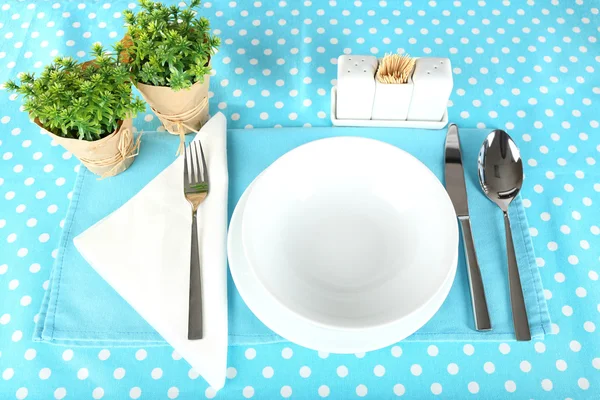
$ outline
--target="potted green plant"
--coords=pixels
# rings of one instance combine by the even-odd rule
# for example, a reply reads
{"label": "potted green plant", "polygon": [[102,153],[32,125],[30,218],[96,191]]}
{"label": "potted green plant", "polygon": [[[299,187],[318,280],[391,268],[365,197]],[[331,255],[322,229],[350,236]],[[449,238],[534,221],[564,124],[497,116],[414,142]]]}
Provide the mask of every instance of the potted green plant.
{"label": "potted green plant", "polygon": [[132,129],[132,119],[137,113],[145,110],[145,103],[139,98],[132,95],[132,88],[128,68],[117,57],[123,46],[119,43],[115,48],[115,53],[106,53],[101,45],[94,45],[92,52],[94,59],[81,64],[70,57],[58,57],[37,77],[32,73],[20,73],[18,83],[12,80],[5,83],[6,90],[23,96],[23,110],[29,113],[31,119],[59,144],[71,152],[92,172],[103,177],[113,176],[125,170],[131,165],[139,147],[139,141],[134,141]]}
{"label": "potted green plant", "polygon": [[127,32],[122,42],[125,50],[122,55],[122,59],[129,64],[131,74],[136,86],[168,131],[181,137],[180,152],[183,148],[183,135],[198,130],[208,120],[208,99],[209,79],[211,70],[210,61],[220,43],[219,38],[210,34],[210,27],[207,19],[199,16],[196,9],[200,7],[200,0],[191,0],[188,7],[182,8],[176,5],[168,6],[149,0],[140,0],[140,10],[135,13],[129,10],[124,11]]}

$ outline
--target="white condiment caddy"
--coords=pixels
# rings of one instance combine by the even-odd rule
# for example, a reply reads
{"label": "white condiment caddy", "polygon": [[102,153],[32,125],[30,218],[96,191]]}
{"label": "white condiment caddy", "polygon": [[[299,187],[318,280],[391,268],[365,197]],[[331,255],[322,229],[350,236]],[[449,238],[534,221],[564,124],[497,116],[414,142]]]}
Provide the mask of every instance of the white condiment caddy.
{"label": "white condiment caddy", "polygon": [[434,129],[442,129],[447,125],[448,121],[447,110],[440,121],[421,121],[399,120],[384,120],[362,119],[341,119],[337,117],[336,111],[337,87],[333,86],[331,90],[331,108],[330,113],[331,117],[331,121],[334,126],[339,126],[374,127],[386,127],[409,128]]}
{"label": "white condiment caddy", "polygon": [[331,121],[334,126],[365,126],[440,129],[448,123],[447,105],[453,86],[451,64],[449,59],[424,57],[416,60],[414,71],[407,84],[383,84],[375,80],[378,62],[374,56],[346,55],[338,57],[338,69],[337,86],[332,88],[331,97]]}

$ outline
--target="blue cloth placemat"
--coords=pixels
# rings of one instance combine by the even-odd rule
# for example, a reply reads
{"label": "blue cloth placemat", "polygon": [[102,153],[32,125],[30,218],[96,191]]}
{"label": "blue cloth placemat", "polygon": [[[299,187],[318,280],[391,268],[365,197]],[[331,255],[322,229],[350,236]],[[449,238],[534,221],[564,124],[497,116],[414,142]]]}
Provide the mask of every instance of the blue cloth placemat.
{"label": "blue cloth placemat", "polygon": [[[65,224],[59,251],[35,331],[35,339],[57,344],[114,346],[161,345],[164,341],[83,259],[73,246],[72,239],[87,228],[122,205],[174,159],[176,138],[160,133],[148,133],[144,135],[140,154],[130,169],[114,178],[99,181],[84,168],[79,172]],[[487,334],[474,331],[464,256],[461,250],[456,278],[450,293],[440,311],[423,328],[405,340],[416,341],[443,341],[512,340],[514,336],[508,291],[504,231],[502,213],[480,191],[476,173],[476,155],[488,130],[470,130],[462,129],[461,140],[474,236],[494,329]],[[244,190],[255,177],[282,154],[306,142],[330,136],[364,136],[388,142],[409,152],[426,164],[442,180],[445,131],[343,128],[320,128],[304,129],[285,129],[229,130],[228,135],[228,151],[230,182],[230,215]],[[551,331],[549,316],[521,199],[517,198],[510,210],[515,248],[533,337],[539,339]],[[229,307],[230,345],[279,342],[284,340],[264,326],[251,312],[239,296],[233,283],[229,278]]]}

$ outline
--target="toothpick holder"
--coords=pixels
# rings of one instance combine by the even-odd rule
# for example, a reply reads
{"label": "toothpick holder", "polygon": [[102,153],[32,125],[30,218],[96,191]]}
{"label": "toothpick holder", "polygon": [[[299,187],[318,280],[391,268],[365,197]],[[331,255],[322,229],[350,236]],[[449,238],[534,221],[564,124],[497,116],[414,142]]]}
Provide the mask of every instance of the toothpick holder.
{"label": "toothpick holder", "polygon": [[403,121],[407,119],[413,91],[412,77],[407,83],[399,84],[391,84],[379,82],[375,78],[375,92],[373,104],[372,115],[372,120],[399,120]]}
{"label": "toothpick holder", "polygon": [[361,119],[370,120],[372,111],[373,102],[375,91],[375,82],[374,78],[378,63],[377,58],[373,56],[349,55],[343,55],[338,58],[337,78],[338,98],[336,109],[337,118],[342,119]]}

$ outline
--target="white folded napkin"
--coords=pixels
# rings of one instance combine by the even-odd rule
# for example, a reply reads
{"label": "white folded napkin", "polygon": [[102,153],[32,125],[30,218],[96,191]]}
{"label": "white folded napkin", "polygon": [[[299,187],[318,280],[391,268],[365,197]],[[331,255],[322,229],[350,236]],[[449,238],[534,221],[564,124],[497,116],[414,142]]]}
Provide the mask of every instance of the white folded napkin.
{"label": "white folded napkin", "polygon": [[183,194],[183,156],[179,157],[138,193],[120,208],[73,239],[75,246],[89,264],[217,391],[225,384],[228,340],[227,309],[227,270],[226,247],[228,179],[226,144],[226,118],[219,112],[203,127],[194,140],[201,140],[210,177],[210,193],[198,209],[198,225],[202,282],[204,338],[193,342],[187,339],[192,209]]}

